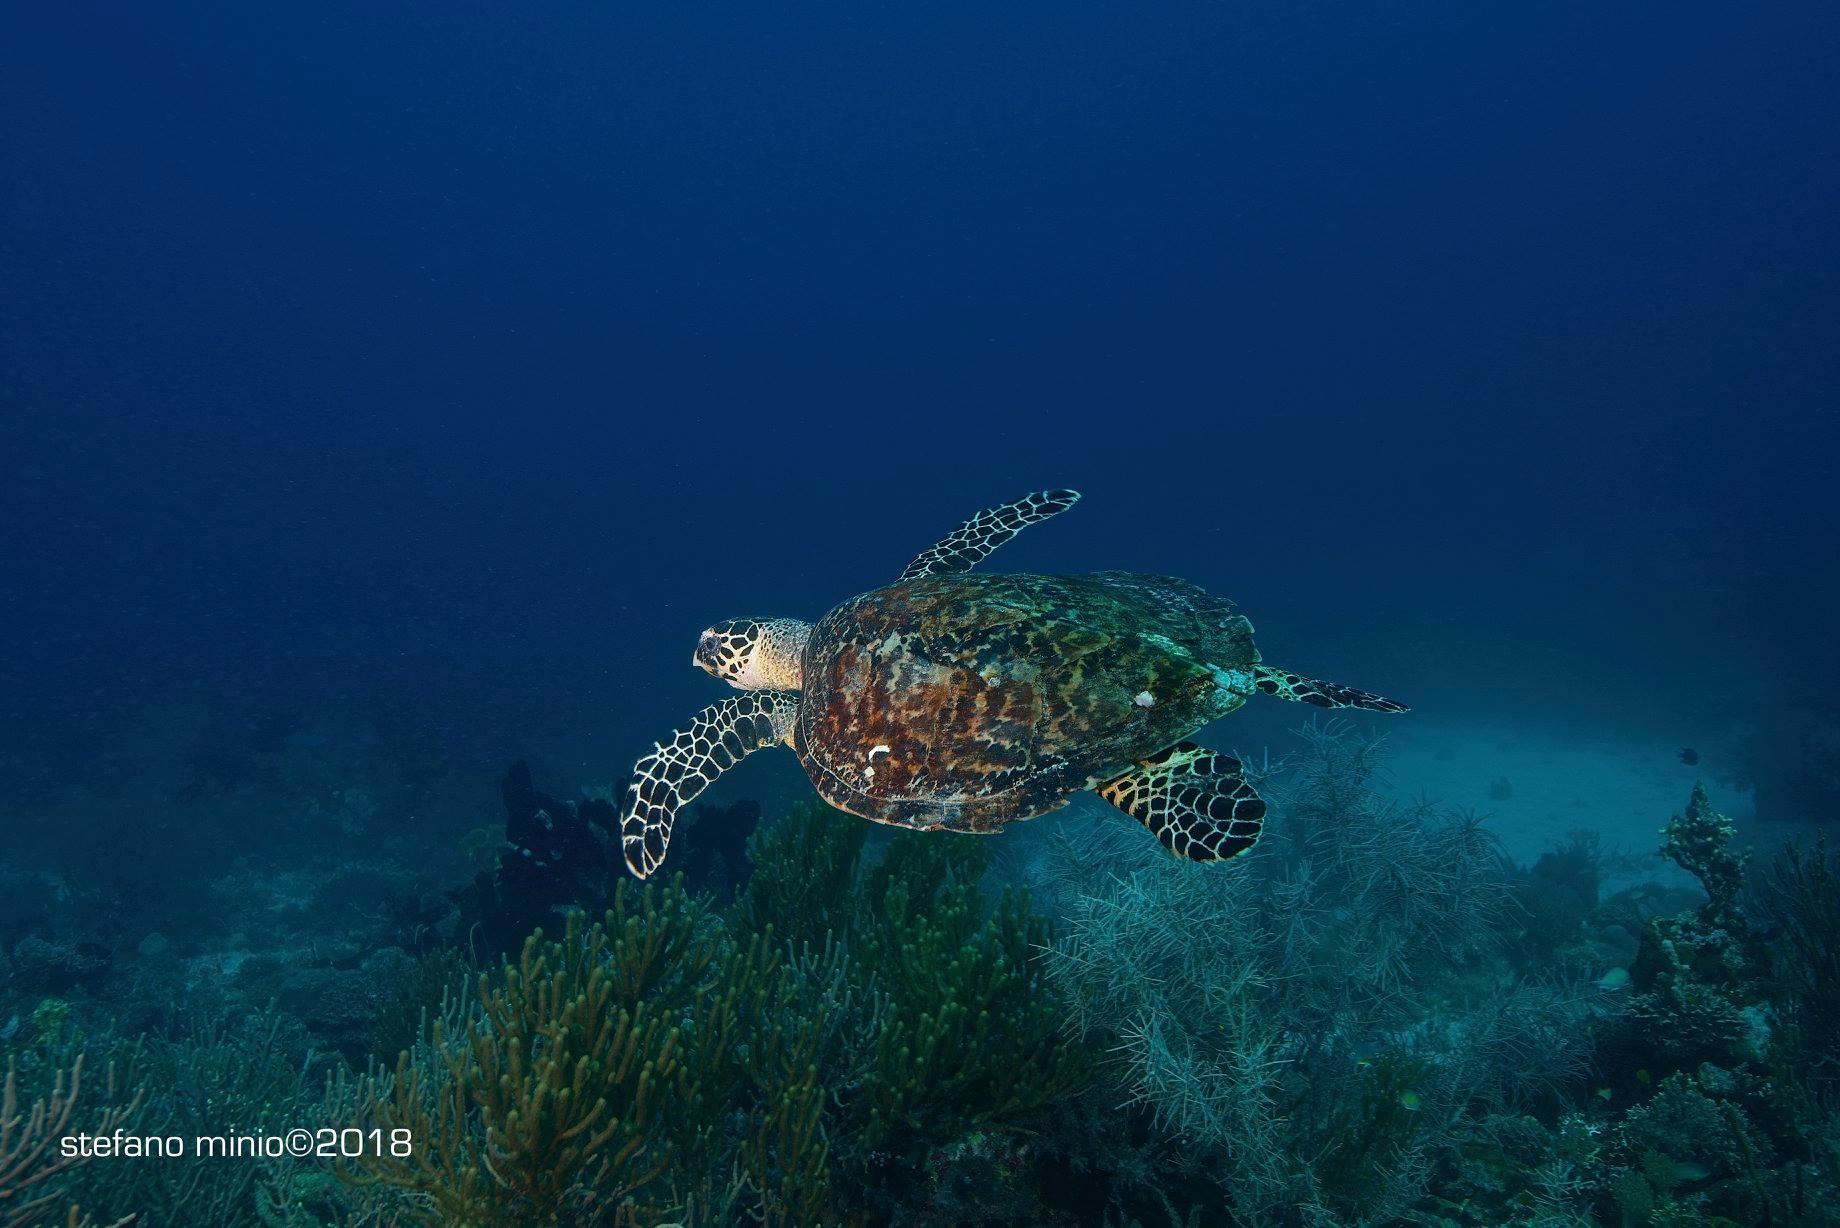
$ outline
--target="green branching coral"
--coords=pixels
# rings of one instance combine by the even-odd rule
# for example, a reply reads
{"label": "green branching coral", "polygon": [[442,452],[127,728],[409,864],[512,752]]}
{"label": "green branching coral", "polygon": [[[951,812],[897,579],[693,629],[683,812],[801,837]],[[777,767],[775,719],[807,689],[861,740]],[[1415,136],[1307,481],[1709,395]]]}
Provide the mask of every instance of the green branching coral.
{"label": "green branching coral", "polygon": [[[773,1008],[785,998],[769,934],[729,942],[676,880],[661,889],[619,890],[613,910],[591,927],[572,914],[559,941],[532,934],[518,960],[479,980],[477,1015],[454,1037],[438,1024],[432,1045],[439,1065],[401,1056],[393,1076],[372,1080],[367,1097],[369,1117],[386,1137],[401,1129],[417,1143],[409,1156],[368,1156],[354,1178],[398,1186],[417,1193],[416,1211],[426,1222],[460,1225],[571,1224],[590,1206],[647,1208],[671,1205],[670,1177],[707,1168],[717,1160],[726,1113],[739,1106],[747,1069],[738,1052],[748,1030],[784,1026]],[[808,1134],[795,1134],[788,1143],[760,1148],[771,1160],[791,1145],[821,1145]]]}
{"label": "green branching coral", "polygon": [[881,1187],[918,1188],[923,1156],[977,1130],[1024,1131],[1045,1124],[1044,1107],[1084,1085],[1089,1059],[1061,1030],[1062,1008],[1037,959],[1050,936],[1023,894],[1008,895],[988,915],[978,889],[985,852],[976,842],[898,833],[879,861],[866,856],[865,826],[808,805],[759,832],[750,847],[755,873],[725,916],[687,895],[681,884],[622,889],[600,924],[572,916],[560,940],[533,935],[516,961],[480,978],[471,1010],[447,1010],[428,1038],[364,1088],[368,1124],[415,1139],[411,1154],[366,1157],[347,1180],[405,1191],[408,1217],[446,1225],[572,1224],[589,1215],[608,1221],[826,1225],[863,1219],[872,1168]]}
{"label": "green branching coral", "polygon": [[377,1081],[369,1097],[369,1117],[385,1136],[414,1139],[410,1155],[366,1157],[369,1178],[420,1192],[426,1222],[472,1225],[569,1224],[592,1199],[604,1198],[616,1203],[662,1173],[660,1160],[648,1152],[646,1131],[662,1084],[677,1074],[679,1033],[652,1010],[626,1011],[613,1004],[613,981],[603,964],[607,939],[602,925],[584,932],[572,916],[562,942],[548,943],[533,934],[516,966],[507,964],[498,983],[483,976],[479,991],[481,1011],[462,1037],[449,1038],[437,1024],[433,1045],[445,1068],[431,1069],[401,1055],[392,1079]]}
{"label": "green branching coral", "polygon": [[822,1121],[829,1090],[821,1084],[819,1062],[824,1033],[822,1012],[799,1013],[798,984],[792,976],[776,977],[771,995],[763,1001],[762,1023],[748,1047],[748,1073],[761,1097],[740,1145],[738,1165],[756,1206],[755,1219],[778,1228],[821,1223],[829,1192],[829,1145]]}
{"label": "green branching coral", "polygon": [[1046,924],[1030,912],[1027,893],[1007,893],[988,922],[982,917],[974,883],[949,883],[935,895],[914,899],[912,877],[890,879],[865,948],[873,967],[883,973],[892,1004],[878,1038],[874,1073],[854,1107],[861,1125],[859,1145],[867,1150],[910,1149],[929,1140],[949,1141],[974,1127],[1013,1128],[1024,1125],[1049,1102],[1076,1091],[1090,1075],[1085,1049],[1067,1042],[1054,987],[1046,983],[1039,953],[1049,940]]}
{"label": "green branching coral", "polygon": [[859,1173],[870,1164],[916,1166],[929,1148],[953,1142],[970,1130],[1028,1130],[1045,1106],[1080,1089],[1091,1076],[1087,1051],[1064,1035],[1062,1002],[1039,957],[1049,938],[1046,922],[1032,911],[1026,893],[1007,893],[988,914],[978,887],[988,856],[984,842],[943,835],[894,832],[879,862],[865,856],[867,826],[809,805],[757,833],[750,847],[755,872],[737,904],[738,917],[751,926],[773,918],[803,955],[799,964],[807,1013],[830,1016],[820,1063],[834,1099],[829,1121],[835,1161]]}
{"label": "green branching coral", "polygon": [[823,947],[828,935],[842,935],[849,927],[856,898],[852,887],[871,826],[811,800],[792,807],[781,820],[760,825],[747,842],[752,871],[733,909],[738,921],[757,932],[770,925],[795,947]]}

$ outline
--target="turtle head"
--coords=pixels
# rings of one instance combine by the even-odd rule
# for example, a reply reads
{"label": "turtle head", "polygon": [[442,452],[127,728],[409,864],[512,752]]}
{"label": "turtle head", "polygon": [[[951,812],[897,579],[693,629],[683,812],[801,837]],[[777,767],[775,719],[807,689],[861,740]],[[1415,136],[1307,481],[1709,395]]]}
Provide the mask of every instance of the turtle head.
{"label": "turtle head", "polygon": [[737,619],[719,623],[702,632],[693,655],[693,664],[737,689],[754,690],[762,689],[797,690],[801,687],[802,661],[813,627],[797,619],[763,619]]}

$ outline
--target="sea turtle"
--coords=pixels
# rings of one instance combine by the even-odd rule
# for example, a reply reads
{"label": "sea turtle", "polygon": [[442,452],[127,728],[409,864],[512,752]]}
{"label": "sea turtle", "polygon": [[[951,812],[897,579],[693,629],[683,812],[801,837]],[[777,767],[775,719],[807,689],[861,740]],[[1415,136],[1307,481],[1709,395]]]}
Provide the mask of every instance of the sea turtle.
{"label": "sea turtle", "polygon": [[1055,489],[981,512],[911,562],[894,583],[846,601],[814,624],[786,617],[722,622],[701,633],[692,663],[745,693],[712,706],[638,762],[622,819],[622,846],[627,865],[642,879],[663,862],[677,811],[751,751],[783,743],[795,751],[818,793],[833,806],[866,819],[915,829],[983,833],[1061,808],[1080,790],[1091,790],[1147,826],[1174,853],[1203,862],[1233,857],[1257,840],[1266,810],[1235,759],[1185,739],[1258,692],[1322,707],[1406,711],[1390,699],[1261,664],[1249,621],[1229,603],[1182,579],[1114,571],[1078,576],[966,574],[1021,529],[1072,507],[1079,493]]}

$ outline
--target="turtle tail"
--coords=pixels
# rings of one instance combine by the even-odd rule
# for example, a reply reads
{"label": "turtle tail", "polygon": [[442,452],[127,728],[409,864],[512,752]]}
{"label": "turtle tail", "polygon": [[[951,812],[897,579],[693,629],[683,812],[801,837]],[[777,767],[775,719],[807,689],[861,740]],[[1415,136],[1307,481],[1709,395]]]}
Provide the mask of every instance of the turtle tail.
{"label": "turtle tail", "polygon": [[1354,708],[1382,712],[1396,713],[1409,711],[1406,705],[1379,695],[1334,683],[1310,678],[1260,664],[1254,668],[1254,684],[1260,693],[1292,701],[1305,703],[1324,708]]}

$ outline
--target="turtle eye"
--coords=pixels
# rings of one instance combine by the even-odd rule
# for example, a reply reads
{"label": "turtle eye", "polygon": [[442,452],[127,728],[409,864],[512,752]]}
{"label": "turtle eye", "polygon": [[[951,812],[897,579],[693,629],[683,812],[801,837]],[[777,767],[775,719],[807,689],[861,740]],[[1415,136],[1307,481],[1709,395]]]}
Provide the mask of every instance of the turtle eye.
{"label": "turtle eye", "polygon": [[719,637],[712,632],[705,632],[700,638],[693,656],[693,665],[715,674],[719,674],[723,665],[723,645]]}

